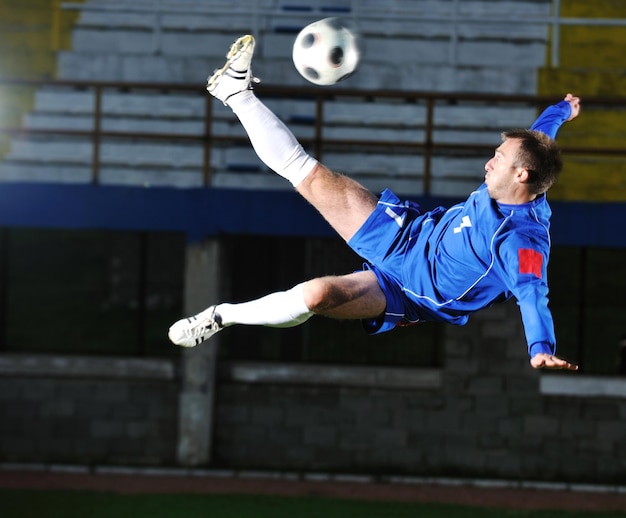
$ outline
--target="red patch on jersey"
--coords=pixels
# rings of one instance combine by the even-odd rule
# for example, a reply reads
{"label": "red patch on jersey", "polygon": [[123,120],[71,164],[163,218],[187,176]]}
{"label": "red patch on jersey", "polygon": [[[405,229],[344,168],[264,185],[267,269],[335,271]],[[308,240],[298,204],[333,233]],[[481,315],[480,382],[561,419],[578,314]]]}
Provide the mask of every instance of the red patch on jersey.
{"label": "red patch on jersey", "polygon": [[519,267],[519,274],[533,274],[541,279],[542,277],[542,272],[543,258],[540,253],[532,249],[518,249]]}

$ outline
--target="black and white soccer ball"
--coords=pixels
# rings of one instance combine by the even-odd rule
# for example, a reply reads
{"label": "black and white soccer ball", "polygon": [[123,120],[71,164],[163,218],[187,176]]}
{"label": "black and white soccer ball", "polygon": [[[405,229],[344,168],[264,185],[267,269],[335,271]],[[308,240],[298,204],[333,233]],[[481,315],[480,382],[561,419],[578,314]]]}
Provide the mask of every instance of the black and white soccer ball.
{"label": "black and white soccer ball", "polygon": [[326,18],[310,24],[300,31],[294,43],[292,55],[295,68],[305,79],[317,85],[332,85],[349,77],[356,69],[360,59],[360,51],[357,37],[353,32],[340,23],[337,18]]}

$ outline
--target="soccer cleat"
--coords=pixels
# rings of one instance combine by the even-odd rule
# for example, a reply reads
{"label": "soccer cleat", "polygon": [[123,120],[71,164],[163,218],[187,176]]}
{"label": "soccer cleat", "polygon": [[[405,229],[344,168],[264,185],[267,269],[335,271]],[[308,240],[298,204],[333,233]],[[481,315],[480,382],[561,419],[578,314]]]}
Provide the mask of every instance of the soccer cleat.
{"label": "soccer cleat", "polygon": [[227,100],[234,95],[247,90],[252,89],[252,82],[257,83],[261,81],[252,75],[250,64],[254,53],[255,41],[253,35],[245,35],[235,41],[226,55],[227,60],[224,66],[220,69],[215,70],[213,74],[207,79],[207,89],[209,93],[227,105]]}
{"label": "soccer cleat", "polygon": [[215,310],[215,306],[210,306],[209,308],[194,316],[182,319],[173,324],[169,329],[168,335],[170,340],[175,344],[184,347],[195,347],[215,334],[224,328],[221,317]]}

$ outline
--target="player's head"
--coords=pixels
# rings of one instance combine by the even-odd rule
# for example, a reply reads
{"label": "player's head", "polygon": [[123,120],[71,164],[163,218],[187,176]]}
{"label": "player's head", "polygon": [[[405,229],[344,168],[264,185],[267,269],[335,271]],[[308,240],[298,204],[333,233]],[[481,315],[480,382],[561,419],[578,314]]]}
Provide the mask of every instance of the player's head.
{"label": "player's head", "polygon": [[557,142],[542,132],[526,129],[516,129],[502,133],[502,140],[515,139],[520,142],[516,158],[515,166],[528,170],[528,179],[526,183],[531,194],[538,195],[548,190],[556,181],[563,167],[560,149]]}

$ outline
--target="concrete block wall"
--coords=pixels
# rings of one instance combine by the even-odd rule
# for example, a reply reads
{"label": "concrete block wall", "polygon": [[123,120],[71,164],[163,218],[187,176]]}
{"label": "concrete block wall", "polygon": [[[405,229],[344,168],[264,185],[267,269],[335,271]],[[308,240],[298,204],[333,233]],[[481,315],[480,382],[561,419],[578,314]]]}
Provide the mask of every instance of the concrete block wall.
{"label": "concrete block wall", "polygon": [[[211,459],[206,466],[217,469],[268,470],[357,474],[489,478],[529,481],[623,484],[626,477],[626,447],[623,422],[626,417],[626,399],[620,396],[548,393],[541,389],[541,379],[549,373],[532,370],[528,362],[519,311],[514,301],[477,313],[466,327],[445,327],[445,349],[442,369],[389,369],[375,366],[354,370],[333,366],[291,366],[264,364],[218,364],[214,415],[206,417],[212,424]],[[0,356],[0,462],[173,466],[185,463],[175,454],[180,444],[182,387],[177,362],[157,360],[56,359],[71,365],[53,369],[55,361],[29,357],[9,358]],[[550,375],[552,385],[558,385],[558,379],[578,374]]]}
{"label": "concrete block wall", "polygon": [[[43,356],[10,358],[2,355],[0,361],[0,458],[3,462],[37,463],[151,465],[174,464],[176,456],[178,383],[169,376],[147,374],[140,361],[109,360],[96,358],[68,359]],[[99,366],[104,366],[99,372],[94,372]],[[16,365],[21,375],[15,372]]]}
{"label": "concrete block wall", "polygon": [[512,302],[477,313],[466,327],[446,327],[446,348],[441,386],[408,389],[371,387],[303,386],[276,384],[248,384],[222,381],[217,389],[215,447],[215,462],[223,467],[290,470],[324,470],[341,473],[406,474],[424,476],[486,477],[546,481],[575,481],[617,483],[626,476],[626,454],[622,422],[626,414],[626,401],[620,398],[549,396],[540,392],[540,373],[529,366],[518,306]]}

